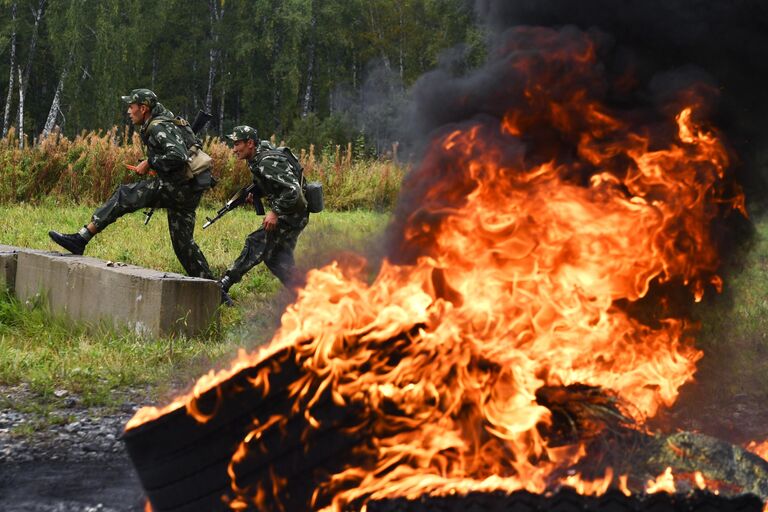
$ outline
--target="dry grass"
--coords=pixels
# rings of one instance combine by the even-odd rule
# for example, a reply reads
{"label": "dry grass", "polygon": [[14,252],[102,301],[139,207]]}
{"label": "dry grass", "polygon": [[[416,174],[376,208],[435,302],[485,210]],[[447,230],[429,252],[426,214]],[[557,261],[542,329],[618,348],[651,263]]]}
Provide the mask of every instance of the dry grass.
{"label": "dry grass", "polygon": [[[125,164],[134,164],[143,157],[143,149],[137,134],[128,137],[127,131],[114,128],[108,131],[84,132],[72,139],[54,133],[37,144],[20,149],[15,132],[11,129],[6,138],[0,140],[0,204],[24,202],[38,203],[46,197],[68,202],[92,205],[100,203],[109,197],[118,184],[135,180],[136,176],[126,168]],[[338,146],[317,156],[314,149],[296,151],[305,167],[306,179],[323,182],[326,208],[333,210],[347,210],[362,209],[385,210],[393,206],[405,171],[403,167],[391,161],[353,158],[352,144],[348,144],[345,149]],[[206,137],[203,148],[212,156],[219,185],[206,196],[208,203],[219,204],[250,181],[250,174],[244,162],[235,160],[230,147],[219,139]]]}

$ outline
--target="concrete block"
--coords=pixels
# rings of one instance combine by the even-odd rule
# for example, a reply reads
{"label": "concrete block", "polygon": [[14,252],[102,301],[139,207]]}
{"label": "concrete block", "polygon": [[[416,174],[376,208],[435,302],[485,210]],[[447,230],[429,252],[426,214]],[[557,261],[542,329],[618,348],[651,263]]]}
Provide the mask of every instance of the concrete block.
{"label": "concrete block", "polygon": [[10,246],[0,245],[0,292],[7,291],[14,292],[17,261],[18,249]]}
{"label": "concrete block", "polygon": [[193,336],[206,330],[218,317],[220,294],[218,285],[215,281],[162,272],[130,265],[112,263],[90,257],[38,252],[18,252],[15,286],[16,296],[23,301],[40,296],[45,300],[52,312],[64,315],[74,320],[95,324],[103,322],[118,327],[127,327],[139,334],[149,336],[180,334]]}
{"label": "concrete block", "polygon": [[7,290],[14,294],[18,255],[21,252],[41,253],[42,251],[31,249],[0,244],[0,292]]}

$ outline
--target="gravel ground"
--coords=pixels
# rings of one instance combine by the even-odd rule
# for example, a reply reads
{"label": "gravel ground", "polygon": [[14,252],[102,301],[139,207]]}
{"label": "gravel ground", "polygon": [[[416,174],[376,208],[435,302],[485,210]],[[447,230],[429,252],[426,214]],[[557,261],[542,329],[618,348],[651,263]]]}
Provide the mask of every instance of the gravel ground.
{"label": "gravel ground", "polygon": [[31,402],[31,393],[25,385],[10,387],[0,385],[0,397],[3,403],[12,406],[0,408],[0,509],[4,512],[115,512],[144,510],[143,492],[125,451],[120,437],[125,424],[142,402],[142,398],[125,395],[123,406],[117,410],[84,407],[78,398],[63,391],[57,392],[57,406],[48,411],[45,418],[34,412],[19,412],[28,408],[19,406]]}

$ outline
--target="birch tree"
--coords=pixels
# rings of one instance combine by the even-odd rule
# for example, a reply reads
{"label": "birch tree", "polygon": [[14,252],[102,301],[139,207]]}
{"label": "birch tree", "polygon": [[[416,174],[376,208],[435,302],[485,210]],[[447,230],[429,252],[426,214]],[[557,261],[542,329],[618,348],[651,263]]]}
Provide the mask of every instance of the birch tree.
{"label": "birch tree", "polygon": [[23,144],[24,106],[24,101],[31,71],[35,57],[37,47],[39,30],[40,23],[43,18],[46,0],[39,0],[38,9],[31,8],[34,22],[28,50],[26,63],[23,72],[23,77],[19,75],[19,101],[17,113],[18,123],[18,127],[21,144]]}
{"label": "birch tree", "polygon": [[205,103],[205,108],[206,112],[212,112],[214,84],[217,71],[217,64],[221,55],[221,49],[219,45],[219,36],[220,26],[224,13],[223,0],[209,0],[209,13],[211,36],[211,47],[209,50],[209,62],[208,85]]}
{"label": "birch tree", "polygon": [[307,59],[306,82],[305,90],[303,100],[301,116],[305,117],[309,114],[313,101],[313,85],[317,38],[317,13],[319,0],[311,0],[310,5],[310,27],[307,48]]}
{"label": "birch tree", "polygon": [[19,147],[22,148],[24,147],[24,135],[23,131],[24,111],[24,83],[21,66],[17,66],[17,70],[19,83],[19,95],[18,114],[17,121],[18,125]]}
{"label": "birch tree", "polygon": [[10,117],[10,112],[12,104],[12,98],[15,80],[14,69],[16,65],[15,59],[16,55],[16,22],[17,2],[15,1],[11,4],[12,32],[10,42],[10,49],[9,80],[8,91],[5,104],[3,120],[2,134],[2,138],[5,138],[8,132]]}
{"label": "birch tree", "polygon": [[63,69],[57,86],[54,95],[50,109],[41,135],[41,139],[47,138],[54,128],[57,118],[61,110],[60,111],[61,96],[66,78],[74,55],[74,50],[71,50],[69,58]]}

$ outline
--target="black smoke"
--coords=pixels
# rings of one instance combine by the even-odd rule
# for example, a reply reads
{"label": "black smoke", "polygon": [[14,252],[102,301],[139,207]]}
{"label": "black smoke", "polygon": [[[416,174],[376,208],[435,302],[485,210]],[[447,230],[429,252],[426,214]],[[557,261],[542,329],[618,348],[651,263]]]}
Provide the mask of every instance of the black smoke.
{"label": "black smoke", "polygon": [[613,39],[615,46],[613,58],[604,64],[618,73],[630,67],[637,82],[653,84],[662,91],[670,74],[678,79],[685,76],[707,82],[717,89],[720,98],[712,115],[714,123],[725,132],[739,159],[736,169],[753,208],[760,209],[765,206],[768,153],[768,130],[766,126],[768,109],[768,2],[759,0],[476,0],[477,13],[497,36],[514,26],[532,26],[555,27],[574,26],[586,31],[598,31]]}

